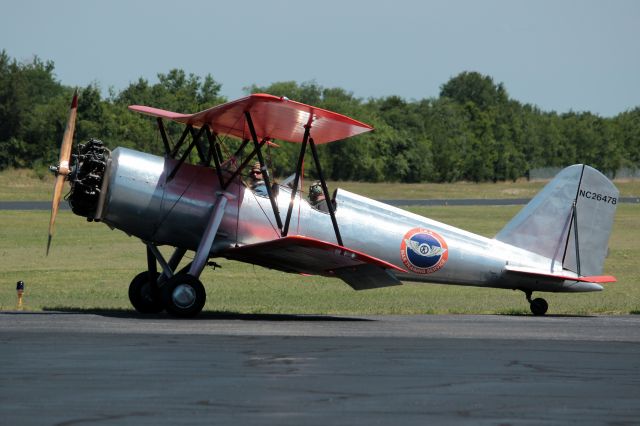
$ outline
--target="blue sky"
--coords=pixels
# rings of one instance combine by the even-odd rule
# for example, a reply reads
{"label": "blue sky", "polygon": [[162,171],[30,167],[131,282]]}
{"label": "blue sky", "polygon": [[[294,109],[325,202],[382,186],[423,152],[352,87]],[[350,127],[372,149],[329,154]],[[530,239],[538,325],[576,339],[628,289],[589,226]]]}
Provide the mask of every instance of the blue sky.
{"label": "blue sky", "polygon": [[608,117],[640,105],[640,1],[630,0],[593,1],[589,0],[511,0],[387,1],[345,0],[301,1],[279,0],[209,1],[77,0],[23,0],[4,2],[0,15],[0,47],[16,60],[28,60],[35,55],[55,62],[56,76],[63,84],[83,86],[96,81],[105,93],[111,87],[118,91],[142,77],[156,83],[156,75],[177,67],[200,76],[210,73],[222,86],[222,94],[231,99],[245,95],[242,88],[252,84],[265,85],[278,81],[313,81],[325,87],[341,87],[362,98],[398,95],[408,100],[437,97],[442,84],[462,71],[478,71],[503,83],[511,97],[549,111],[589,111]]}

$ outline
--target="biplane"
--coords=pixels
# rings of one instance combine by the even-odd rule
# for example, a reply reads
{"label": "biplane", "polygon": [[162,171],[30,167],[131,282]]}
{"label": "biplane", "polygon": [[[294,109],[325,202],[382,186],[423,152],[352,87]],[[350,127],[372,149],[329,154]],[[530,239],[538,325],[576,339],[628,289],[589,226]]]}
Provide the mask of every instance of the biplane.
{"label": "biplane", "polygon": [[[619,191],[603,174],[584,164],[573,165],[563,170],[493,238],[488,238],[340,189],[329,194],[316,146],[340,141],[373,130],[369,125],[334,112],[268,94],[255,94],[193,114],[183,114],[146,106],[132,105],[129,110],[155,118],[164,148],[163,157],[121,147],[111,151],[98,139],[79,145],[72,157],[72,145],[77,105],[77,92],[72,102],[58,165],[51,169],[56,173],[47,254],[65,180],[72,186],[67,198],[73,212],[91,221],[100,222],[140,239],[146,248],[147,268],[134,277],[129,286],[129,299],[139,313],[157,313],[165,310],[175,317],[193,317],[205,306],[206,294],[199,275],[214,258],[224,258],[291,273],[339,278],[357,291],[417,282],[489,287],[523,291],[534,315],[545,315],[549,306],[543,298],[532,299],[532,292],[587,292],[603,290],[602,284],[616,279],[602,274]],[[276,184],[265,158],[264,149],[275,142],[299,144],[299,155],[290,178]],[[320,211],[309,202],[301,187],[304,160],[310,152],[328,209]],[[247,183],[247,173],[256,162],[263,175],[265,195],[256,194]],[[175,144],[167,135],[166,124],[169,120],[185,127]],[[221,149],[224,137],[237,140],[238,149],[228,153]],[[193,251],[193,259],[182,268],[178,267],[188,251]],[[172,246],[172,255],[166,259],[159,247]]]}

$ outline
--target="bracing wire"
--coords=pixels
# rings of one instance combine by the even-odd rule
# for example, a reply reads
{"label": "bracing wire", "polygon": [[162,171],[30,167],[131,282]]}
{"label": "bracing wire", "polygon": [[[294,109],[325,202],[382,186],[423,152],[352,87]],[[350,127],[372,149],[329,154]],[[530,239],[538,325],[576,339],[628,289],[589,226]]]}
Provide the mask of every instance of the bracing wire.
{"label": "bracing wire", "polygon": [[304,161],[303,159],[302,166],[300,176],[299,188],[297,196],[299,197],[298,208],[297,232],[297,234],[300,234],[300,223],[301,213],[302,197],[302,193],[304,178]]}

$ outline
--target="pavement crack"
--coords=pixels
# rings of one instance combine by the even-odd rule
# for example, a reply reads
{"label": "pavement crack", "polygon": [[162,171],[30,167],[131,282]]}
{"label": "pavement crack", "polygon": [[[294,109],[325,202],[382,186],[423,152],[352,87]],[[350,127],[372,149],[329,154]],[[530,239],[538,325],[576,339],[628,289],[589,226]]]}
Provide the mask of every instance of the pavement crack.
{"label": "pavement crack", "polygon": [[55,426],[69,426],[82,424],[103,422],[108,421],[125,419],[131,417],[143,417],[148,416],[152,413],[142,412],[134,412],[130,413],[115,415],[107,415],[92,417],[81,418],[69,420],[63,422],[55,423]]}

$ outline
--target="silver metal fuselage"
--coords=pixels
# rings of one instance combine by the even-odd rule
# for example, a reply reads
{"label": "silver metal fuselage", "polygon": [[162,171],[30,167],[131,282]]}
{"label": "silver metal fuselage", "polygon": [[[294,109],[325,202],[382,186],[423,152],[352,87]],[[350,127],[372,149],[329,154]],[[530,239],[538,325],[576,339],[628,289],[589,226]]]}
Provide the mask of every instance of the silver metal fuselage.
{"label": "silver metal fuselage", "polygon": [[[541,270],[553,268],[551,259],[505,243],[468,232],[346,191],[338,188],[335,199],[336,216],[344,246],[383,260],[408,271],[395,274],[401,281],[410,281],[549,291],[593,291],[601,289],[596,285],[556,280],[542,281],[529,277],[516,277],[504,270],[506,265],[529,267]],[[212,168],[183,164],[173,179],[166,179],[178,163],[174,160],[122,148],[113,151],[108,170],[98,219],[113,227],[151,243],[196,250],[215,205],[217,192],[222,191],[216,172]],[[281,237],[269,199],[255,194],[238,179],[228,186],[225,192],[231,194],[210,254],[214,258],[227,248],[272,240]],[[435,233],[446,242],[447,259],[437,270],[415,272],[408,270],[402,256],[408,233],[415,228]],[[302,235],[337,244],[335,233],[329,215],[311,207],[304,197],[298,194],[294,202],[289,235]],[[291,200],[291,188],[280,185],[276,198],[283,221]]]}

